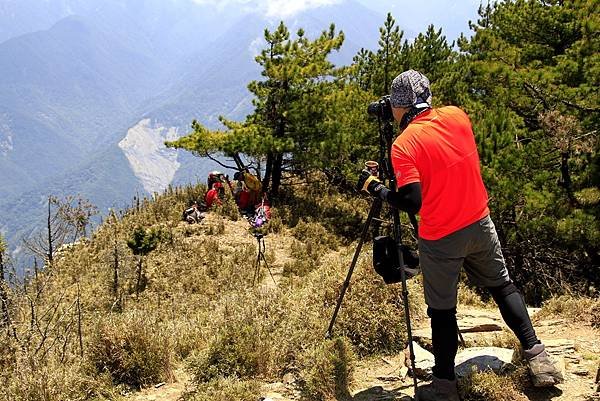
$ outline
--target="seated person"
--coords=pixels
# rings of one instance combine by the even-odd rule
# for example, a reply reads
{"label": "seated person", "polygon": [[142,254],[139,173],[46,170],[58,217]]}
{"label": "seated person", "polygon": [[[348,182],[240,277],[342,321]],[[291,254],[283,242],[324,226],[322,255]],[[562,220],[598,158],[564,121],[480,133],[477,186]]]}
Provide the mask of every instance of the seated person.
{"label": "seated person", "polygon": [[213,205],[222,205],[221,199],[224,195],[224,191],[222,183],[218,182],[212,183],[212,188],[206,193],[205,198],[205,204],[209,210]]}
{"label": "seated person", "polygon": [[204,213],[201,212],[201,209],[196,201],[194,201],[191,207],[185,210],[183,214],[183,220],[188,222],[189,224],[200,223],[203,218],[205,217]]}

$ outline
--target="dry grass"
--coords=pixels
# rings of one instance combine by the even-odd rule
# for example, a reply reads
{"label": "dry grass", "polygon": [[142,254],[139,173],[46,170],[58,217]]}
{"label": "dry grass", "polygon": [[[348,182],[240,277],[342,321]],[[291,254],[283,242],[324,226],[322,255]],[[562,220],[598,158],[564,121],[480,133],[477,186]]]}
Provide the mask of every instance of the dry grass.
{"label": "dry grass", "polygon": [[349,392],[349,386],[352,382],[354,354],[350,345],[344,338],[339,338],[316,345],[316,347],[306,350],[301,356],[299,361],[300,365],[300,389],[302,398],[306,400],[321,400],[325,401],[334,400],[351,400],[352,398]]}
{"label": "dry grass", "polygon": [[459,390],[462,401],[526,401],[530,399],[523,393],[524,386],[528,379],[525,367],[519,367],[516,371],[507,376],[498,375],[492,372],[473,373],[459,381]]}
{"label": "dry grass", "polygon": [[461,306],[471,306],[477,308],[491,308],[496,307],[492,300],[484,301],[480,294],[471,286],[467,284],[463,281],[459,281],[458,290],[458,304]]}
{"label": "dry grass", "polygon": [[555,318],[559,317],[574,322],[585,322],[595,327],[600,327],[600,299],[586,298],[586,297],[570,295],[564,295],[552,298],[544,302],[540,311],[536,314],[535,319],[537,321],[550,318]]}
{"label": "dry grass", "polygon": [[98,373],[108,373],[115,384],[124,384],[138,388],[144,387],[154,383],[172,380],[173,348],[168,336],[161,330],[160,323],[138,313],[133,314],[113,315],[99,322],[91,338],[87,349],[89,361],[95,368]]}
{"label": "dry grass", "polygon": [[237,379],[225,378],[218,378],[207,383],[201,384],[193,391],[188,392],[181,397],[182,401],[255,401],[259,399],[261,387],[259,381],[249,380],[241,381]]}
{"label": "dry grass", "polygon": [[504,329],[500,332],[495,332],[485,333],[485,335],[479,335],[475,337],[465,338],[466,347],[497,347],[511,349],[515,350],[515,360],[520,360],[521,350],[521,346],[519,341],[512,331],[508,329]]}
{"label": "dry grass", "polygon": [[[333,332],[343,339],[333,342],[324,340],[324,335],[354,250],[348,239],[355,239],[366,210],[361,201],[326,192],[320,196],[305,193],[287,194],[298,202],[273,210],[274,219],[268,228],[272,243],[290,243],[289,232],[294,236],[293,250],[281,249],[299,264],[308,264],[307,268],[295,266],[275,287],[252,286],[256,244],[243,221],[234,222],[213,213],[200,225],[189,225],[180,221],[182,211],[191,201],[202,197],[204,187],[175,188],[152,200],[142,200],[140,207],[114,214],[95,232],[90,240],[77,245],[61,256],[53,267],[22,283],[17,283],[10,289],[11,331],[0,330],[0,341],[7,345],[0,350],[0,399],[47,401],[98,399],[116,399],[125,386],[137,387],[170,380],[173,365],[183,361],[193,373],[197,388],[185,396],[188,400],[257,399],[257,380],[280,380],[284,372],[296,372],[304,378],[305,397],[319,399],[318,387],[322,387],[325,394],[338,394],[352,371],[353,356],[394,352],[403,348],[405,337],[399,286],[386,286],[373,271],[369,252],[364,252],[360,259]],[[163,233],[155,249],[144,257],[144,275],[148,283],[138,295],[135,291],[137,260],[125,243],[137,226]],[[412,307],[416,319],[422,290],[411,283]],[[274,256],[268,252],[267,257],[272,264]],[[332,373],[320,378],[322,370]],[[311,366],[311,357],[319,364]]]}

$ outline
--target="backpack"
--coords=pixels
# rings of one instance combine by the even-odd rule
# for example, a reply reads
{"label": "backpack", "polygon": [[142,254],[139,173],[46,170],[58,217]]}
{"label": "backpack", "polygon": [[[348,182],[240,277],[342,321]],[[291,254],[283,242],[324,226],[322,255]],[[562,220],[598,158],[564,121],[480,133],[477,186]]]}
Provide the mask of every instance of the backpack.
{"label": "backpack", "polygon": [[243,174],[244,182],[249,190],[254,191],[260,192],[262,188],[262,184],[261,183],[256,176],[255,176],[247,172]]}

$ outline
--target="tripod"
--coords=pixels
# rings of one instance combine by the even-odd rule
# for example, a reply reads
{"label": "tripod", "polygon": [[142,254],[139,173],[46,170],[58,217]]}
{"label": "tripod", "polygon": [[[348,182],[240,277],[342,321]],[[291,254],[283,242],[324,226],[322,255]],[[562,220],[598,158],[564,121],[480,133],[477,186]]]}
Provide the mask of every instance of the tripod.
{"label": "tripod", "polygon": [[265,255],[265,251],[266,247],[264,242],[264,238],[265,234],[255,233],[254,232],[253,236],[257,239],[258,251],[257,257],[254,264],[253,286],[260,275],[260,265],[261,259],[265,265],[272,279],[274,284],[277,284],[274,278],[270,268],[266,260]]}
{"label": "tripod", "polygon": [[[402,240],[399,209],[392,208],[393,224],[393,236],[397,249],[402,287],[402,293],[411,365],[415,394],[417,390],[417,382],[415,366],[415,359],[409,305],[408,293],[402,248]],[[345,280],[332,317],[326,333],[326,337],[330,337],[340,308],[345,294],[349,286],[351,278],[364,242],[366,241],[369,233],[369,229],[375,217],[378,216],[382,208],[383,201],[378,198],[374,199],[365,223],[362,230],[360,239],[356,249]],[[390,161],[391,149],[394,133],[392,123],[388,120],[384,120],[379,116],[380,161],[379,165],[383,167],[379,172],[379,177],[383,182],[387,178],[389,182],[390,191],[396,191],[396,181]],[[415,215],[409,215],[411,222],[417,232],[417,223]]]}

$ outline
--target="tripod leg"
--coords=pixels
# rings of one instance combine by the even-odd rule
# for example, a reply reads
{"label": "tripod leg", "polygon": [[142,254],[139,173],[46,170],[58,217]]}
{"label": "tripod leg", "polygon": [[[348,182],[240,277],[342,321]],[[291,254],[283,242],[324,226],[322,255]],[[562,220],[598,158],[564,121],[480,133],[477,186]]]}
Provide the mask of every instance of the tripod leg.
{"label": "tripod leg", "polygon": [[274,284],[277,284],[275,280],[271,270],[270,268],[263,252],[261,252],[261,257],[272,279]]}
{"label": "tripod leg", "polygon": [[254,270],[253,283],[252,285],[254,286],[256,281],[259,276],[260,262],[261,251],[260,248],[260,243],[259,245],[259,252],[256,259],[254,263]]}
{"label": "tripod leg", "polygon": [[343,300],[343,298],[348,287],[356,264],[363,245],[367,237],[370,225],[374,215],[381,207],[381,200],[375,199],[372,205],[362,230],[360,239],[356,249],[345,280],[342,287],[342,290],[339,297],[326,333],[326,339],[331,336],[333,327]]}
{"label": "tripod leg", "polygon": [[[413,344],[412,329],[411,325],[408,292],[406,278],[406,273],[404,268],[400,268],[400,272],[402,285],[402,292],[405,316],[407,332],[409,351],[411,363],[411,367],[413,374],[413,383],[415,395],[417,391],[417,383],[415,363],[415,356]],[[394,239],[396,241],[400,267],[404,266],[403,255],[401,246],[400,218],[398,209],[394,209],[393,213],[394,225]]]}

